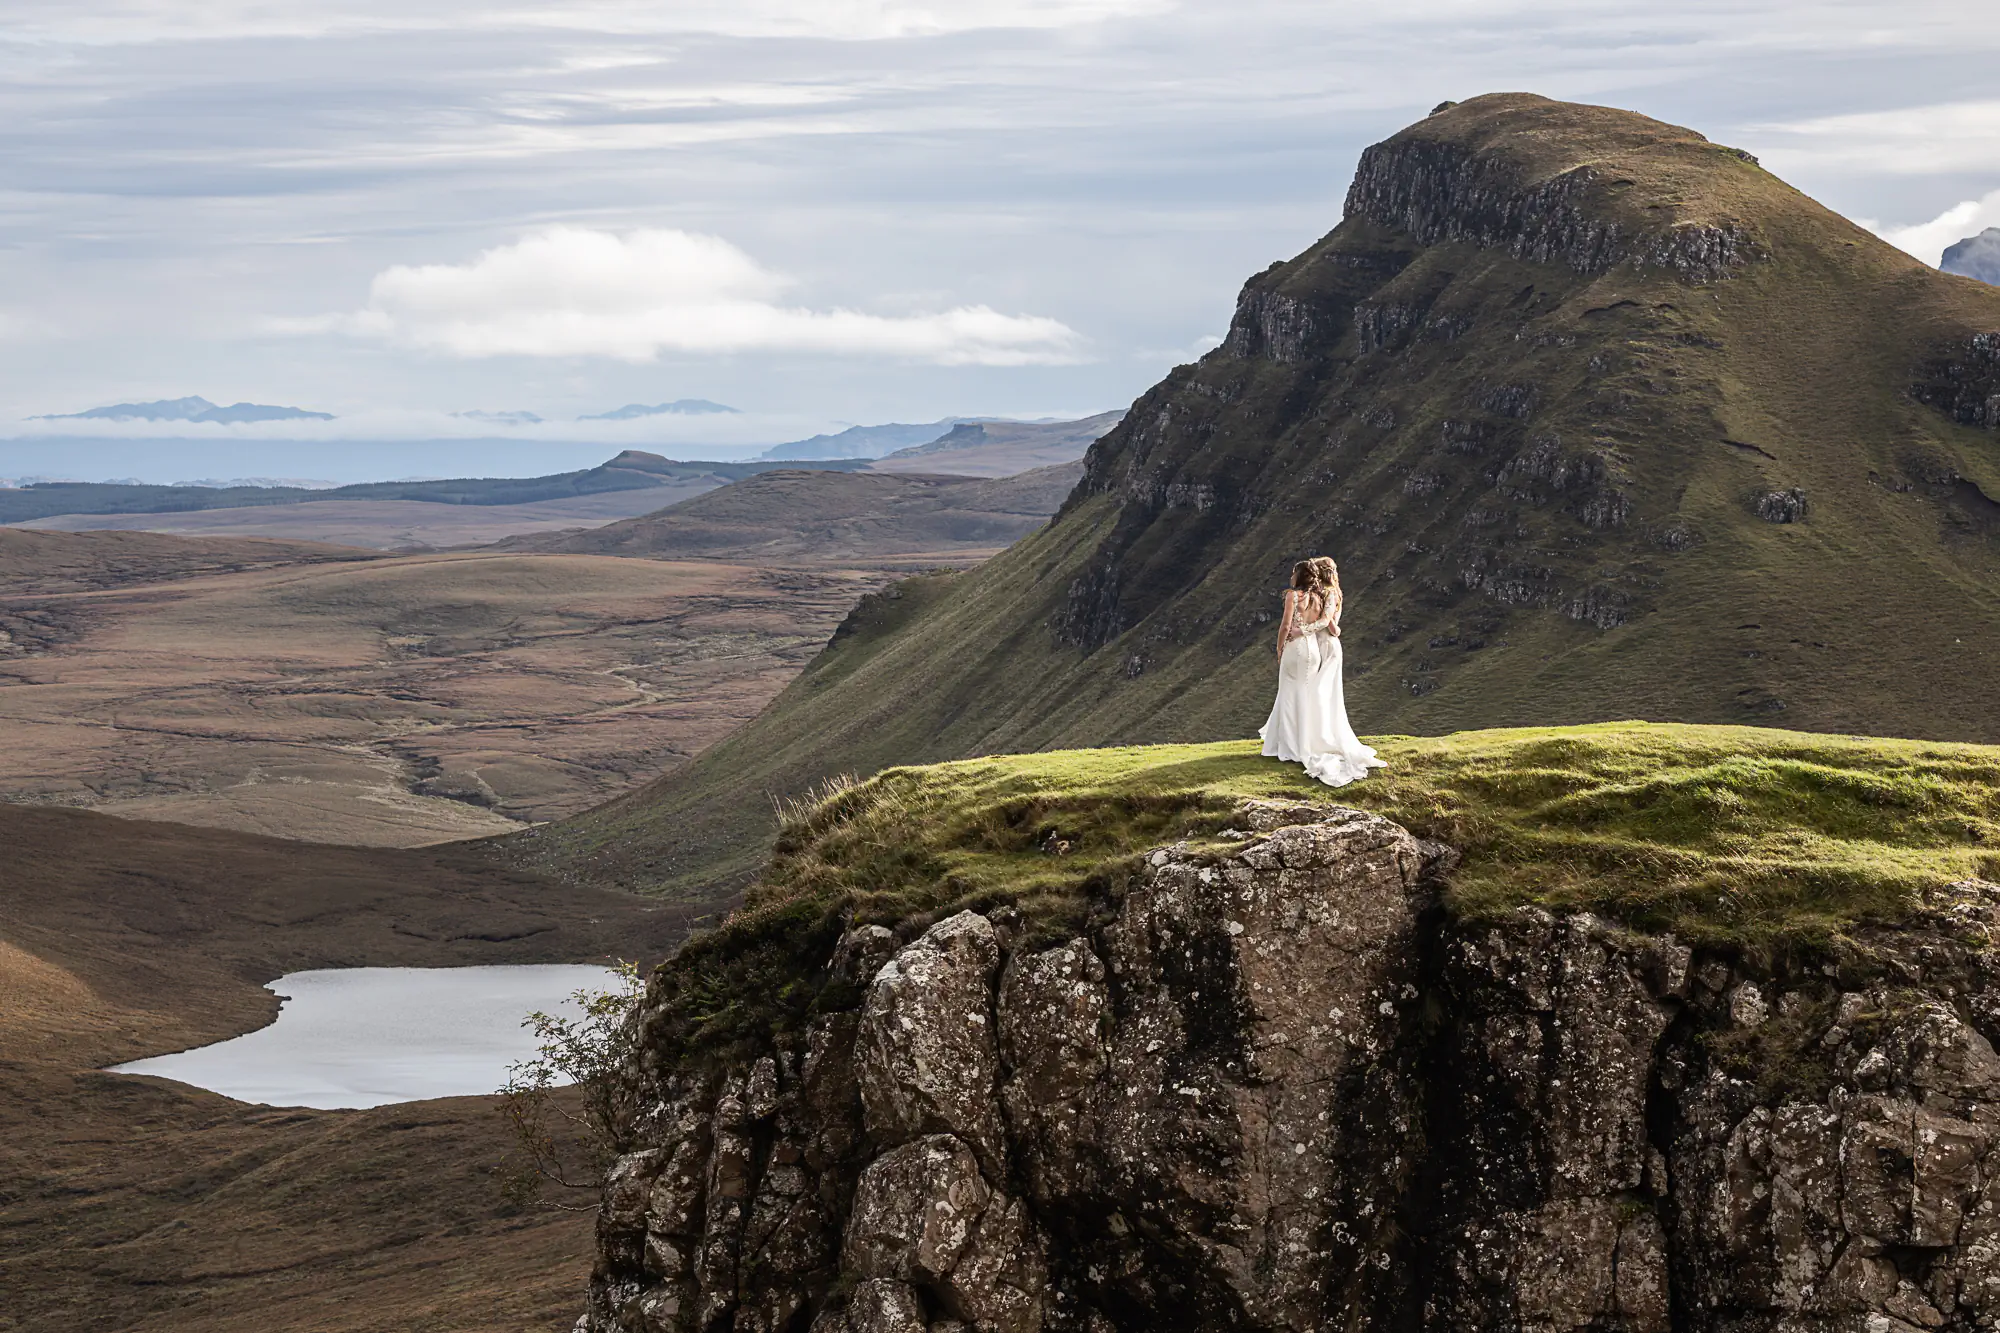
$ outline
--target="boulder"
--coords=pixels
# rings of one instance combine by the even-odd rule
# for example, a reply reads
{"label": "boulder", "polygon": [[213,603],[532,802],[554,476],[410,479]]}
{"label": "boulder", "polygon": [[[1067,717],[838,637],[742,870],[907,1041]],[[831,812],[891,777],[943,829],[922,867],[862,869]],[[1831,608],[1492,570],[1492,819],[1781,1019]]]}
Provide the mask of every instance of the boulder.
{"label": "boulder", "polygon": [[925,1134],[950,1134],[970,1146],[987,1168],[998,1176],[1004,1157],[999,1109],[995,1092],[999,1064],[992,996],[1000,962],[999,943],[992,924],[983,916],[964,911],[932,927],[882,966],[868,986],[856,1040],[858,1080],[867,1131],[881,1144],[896,1145]]}

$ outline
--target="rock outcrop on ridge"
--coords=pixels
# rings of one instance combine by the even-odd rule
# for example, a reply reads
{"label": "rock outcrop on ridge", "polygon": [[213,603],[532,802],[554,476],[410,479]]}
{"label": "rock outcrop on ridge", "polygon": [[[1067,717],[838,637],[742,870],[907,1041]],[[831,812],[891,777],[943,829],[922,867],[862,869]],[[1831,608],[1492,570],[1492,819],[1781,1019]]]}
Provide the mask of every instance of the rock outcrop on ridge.
{"label": "rock outcrop on ridge", "polygon": [[1938,891],[1913,925],[1870,932],[1859,948],[1756,965],[1589,917],[1525,908],[1480,923],[1448,917],[1435,891],[1453,853],[1375,815],[1334,807],[1248,802],[1232,844],[1155,848],[1130,884],[1094,903],[1093,926],[1069,939],[1042,939],[1010,909],[958,913],[920,930],[852,929],[826,961],[828,992],[850,998],[755,1049],[707,1059],[682,1046],[665,1018],[677,989],[704,984],[672,962],[652,979],[631,1074],[646,1097],[639,1144],[610,1173],[584,1333],[984,1333],[1345,1329],[1783,1333],[1991,1329],[2000,1319],[2000,967],[1989,953],[2000,886],[1973,881]]}
{"label": "rock outcrop on ridge", "polygon": [[1339,226],[1304,252],[1247,279],[1221,346],[1153,386],[1087,454],[1083,476],[1051,524],[965,575],[911,580],[861,607],[819,660],[757,720],[683,769],[614,806],[536,833],[537,856],[560,869],[650,891],[723,897],[746,877],[769,830],[766,794],[795,795],[827,776],[983,754],[1248,736],[1270,706],[1274,609],[1291,561],[1323,552],[1341,564],[1349,710],[1364,735],[1645,718],[1967,740],[2000,736],[2000,291],[1939,273],[1788,187],[1743,152],[1633,113],[1505,93],[1452,104],[1362,153]]}

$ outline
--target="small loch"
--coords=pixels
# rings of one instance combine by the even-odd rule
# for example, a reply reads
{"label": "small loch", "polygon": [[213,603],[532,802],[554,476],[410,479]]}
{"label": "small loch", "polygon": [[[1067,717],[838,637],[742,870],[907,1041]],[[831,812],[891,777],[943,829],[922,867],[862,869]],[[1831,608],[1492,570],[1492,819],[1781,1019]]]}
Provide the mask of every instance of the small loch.
{"label": "small loch", "polygon": [[246,1102],[325,1109],[363,1108],[431,1098],[492,1093],[506,1080],[510,1064],[533,1056],[538,1043],[522,1021],[534,1011],[578,1017],[574,991],[612,989],[618,976],[605,968],[585,965],[518,965],[444,968],[373,967],[301,971],[268,983],[283,1002],[278,1019],[263,1029],[217,1044],[118,1065],[108,1072],[164,1076]]}

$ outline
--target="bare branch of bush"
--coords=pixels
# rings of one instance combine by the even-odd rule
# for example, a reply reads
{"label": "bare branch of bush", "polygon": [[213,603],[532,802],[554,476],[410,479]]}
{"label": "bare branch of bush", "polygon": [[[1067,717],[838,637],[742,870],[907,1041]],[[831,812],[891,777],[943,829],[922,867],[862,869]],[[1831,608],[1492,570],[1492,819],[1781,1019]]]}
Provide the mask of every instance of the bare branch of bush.
{"label": "bare branch of bush", "polygon": [[631,1147],[637,1106],[633,1081],[625,1076],[644,984],[634,962],[616,964],[617,981],[606,990],[581,989],[572,996],[582,1014],[576,1018],[535,1012],[522,1022],[540,1041],[537,1055],[511,1065],[508,1081],[500,1088],[501,1107],[520,1149],[520,1157],[503,1168],[503,1187],[511,1200],[573,1211],[594,1211],[595,1203],[569,1203],[548,1196],[550,1191],[597,1191],[611,1160]]}

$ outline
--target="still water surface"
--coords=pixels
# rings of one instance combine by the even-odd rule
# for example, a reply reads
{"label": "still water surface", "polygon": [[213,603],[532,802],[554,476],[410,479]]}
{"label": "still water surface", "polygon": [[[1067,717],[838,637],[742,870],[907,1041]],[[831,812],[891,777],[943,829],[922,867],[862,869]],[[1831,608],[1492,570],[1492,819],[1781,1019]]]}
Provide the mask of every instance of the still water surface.
{"label": "still water surface", "polygon": [[246,1102],[328,1109],[359,1108],[437,1097],[493,1093],[506,1078],[509,1064],[535,1054],[536,1040],[520,1023],[532,1011],[578,1015],[568,998],[579,989],[610,989],[617,975],[594,965],[543,965],[442,968],[360,968],[306,971],[285,975],[267,987],[284,999],[278,1019],[268,1027],[221,1043],[117,1066],[111,1072],[155,1075],[188,1083]]}

